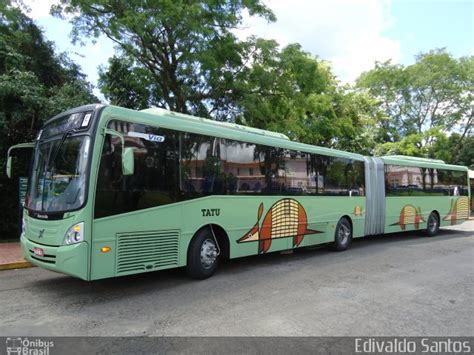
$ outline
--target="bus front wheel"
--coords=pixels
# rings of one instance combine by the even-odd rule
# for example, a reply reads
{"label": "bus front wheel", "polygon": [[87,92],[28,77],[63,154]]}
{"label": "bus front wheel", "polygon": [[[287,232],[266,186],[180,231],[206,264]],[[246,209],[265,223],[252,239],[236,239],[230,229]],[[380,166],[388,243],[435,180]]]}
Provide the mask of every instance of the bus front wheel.
{"label": "bus front wheel", "polygon": [[188,250],[186,270],[189,276],[196,279],[205,279],[213,275],[217,268],[219,261],[219,251],[215,239],[212,234],[211,231],[206,228],[198,232],[192,240],[189,246]]}
{"label": "bus front wheel", "polygon": [[337,251],[342,251],[346,250],[349,246],[352,240],[352,226],[350,221],[346,217],[342,217],[338,222],[336,226],[335,233],[335,240],[333,245],[333,249]]}
{"label": "bus front wheel", "polygon": [[427,226],[426,232],[427,236],[431,237],[435,236],[438,232],[440,227],[440,223],[438,214],[434,211],[432,211],[428,217]]}

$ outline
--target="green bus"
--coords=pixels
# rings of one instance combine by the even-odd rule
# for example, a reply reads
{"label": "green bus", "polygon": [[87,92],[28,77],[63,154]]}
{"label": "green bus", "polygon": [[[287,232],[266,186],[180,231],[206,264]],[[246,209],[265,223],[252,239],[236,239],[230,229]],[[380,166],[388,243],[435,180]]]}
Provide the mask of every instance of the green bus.
{"label": "green bus", "polygon": [[446,164],[442,161],[400,156],[370,157],[291,141],[285,135],[230,123],[218,122],[155,108],[138,111],[106,105],[87,105],[59,114],[46,123],[36,139],[30,172],[21,237],[21,244],[26,259],[35,265],[86,280],[93,280],[184,266],[191,277],[205,279],[214,273],[221,258],[235,258],[321,244],[331,244],[335,250],[345,250],[353,238],[404,231],[420,230],[433,237],[441,227],[461,223],[469,218],[468,168]]}

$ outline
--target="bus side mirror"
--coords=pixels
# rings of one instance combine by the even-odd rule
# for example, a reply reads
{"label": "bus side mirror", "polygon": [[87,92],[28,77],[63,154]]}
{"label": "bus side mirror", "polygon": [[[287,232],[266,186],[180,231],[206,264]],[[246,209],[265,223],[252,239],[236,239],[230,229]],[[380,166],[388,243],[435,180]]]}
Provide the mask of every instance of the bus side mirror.
{"label": "bus side mirror", "polygon": [[134,152],[132,147],[124,147],[122,151],[122,174],[125,176],[134,174]]}
{"label": "bus side mirror", "polygon": [[124,176],[133,175],[134,173],[134,153],[132,147],[125,147],[125,142],[123,134],[117,131],[108,128],[104,128],[104,134],[108,134],[119,137],[121,141],[122,149],[122,153],[121,157],[122,163],[122,173]]}
{"label": "bus side mirror", "polygon": [[12,178],[12,151],[16,149],[22,149],[29,148],[33,149],[35,145],[34,141],[29,143],[22,143],[9,147],[7,154],[6,174],[8,178]]}
{"label": "bus side mirror", "polygon": [[8,156],[7,160],[6,171],[7,177],[10,178],[12,177],[12,157],[10,156]]}

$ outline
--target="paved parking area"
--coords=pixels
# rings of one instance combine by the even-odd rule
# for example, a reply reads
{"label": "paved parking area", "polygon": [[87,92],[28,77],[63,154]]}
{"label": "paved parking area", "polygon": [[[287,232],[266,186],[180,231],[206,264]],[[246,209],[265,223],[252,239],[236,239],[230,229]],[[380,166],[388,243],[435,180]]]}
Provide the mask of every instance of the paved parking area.
{"label": "paved parking area", "polygon": [[85,282],[38,268],[0,271],[0,335],[270,335],[282,336],[339,335],[381,336],[386,335],[474,335],[474,220],[462,225],[442,230],[436,238],[426,238],[417,233],[409,233],[367,238],[355,241],[348,251],[340,253],[331,252],[324,248],[302,250],[289,255],[272,254],[227,261],[213,278],[203,281],[189,280],[181,269],[92,282]]}

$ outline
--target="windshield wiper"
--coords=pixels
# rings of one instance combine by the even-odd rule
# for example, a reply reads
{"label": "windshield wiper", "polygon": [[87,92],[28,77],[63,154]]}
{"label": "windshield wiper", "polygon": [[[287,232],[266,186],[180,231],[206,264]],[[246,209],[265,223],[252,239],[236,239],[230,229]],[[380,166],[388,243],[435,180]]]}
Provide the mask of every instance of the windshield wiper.
{"label": "windshield wiper", "polygon": [[54,150],[49,154],[47,159],[45,163],[44,174],[43,185],[43,189],[41,202],[42,210],[44,210],[45,195],[45,191],[46,177],[50,166],[49,177],[50,175],[49,190],[52,188],[54,180],[54,175],[53,175],[55,167],[55,162],[60,149],[67,137],[75,131],[75,129],[71,129],[65,132],[64,132],[62,136],[60,141]]}
{"label": "windshield wiper", "polygon": [[54,164],[60,149],[67,137],[71,134],[76,132],[76,130],[74,129],[70,129],[63,134],[59,143],[53,153],[53,156],[51,160],[51,163]]}
{"label": "windshield wiper", "polygon": [[62,136],[60,141],[54,150],[52,154],[52,158],[51,155],[49,160],[48,158],[48,162],[47,166],[51,166],[50,175],[51,177],[49,187],[50,190],[52,186],[54,181],[54,177],[55,163],[59,152],[67,137],[71,134],[76,132],[76,130],[75,129],[71,129],[65,132],[64,132]]}

